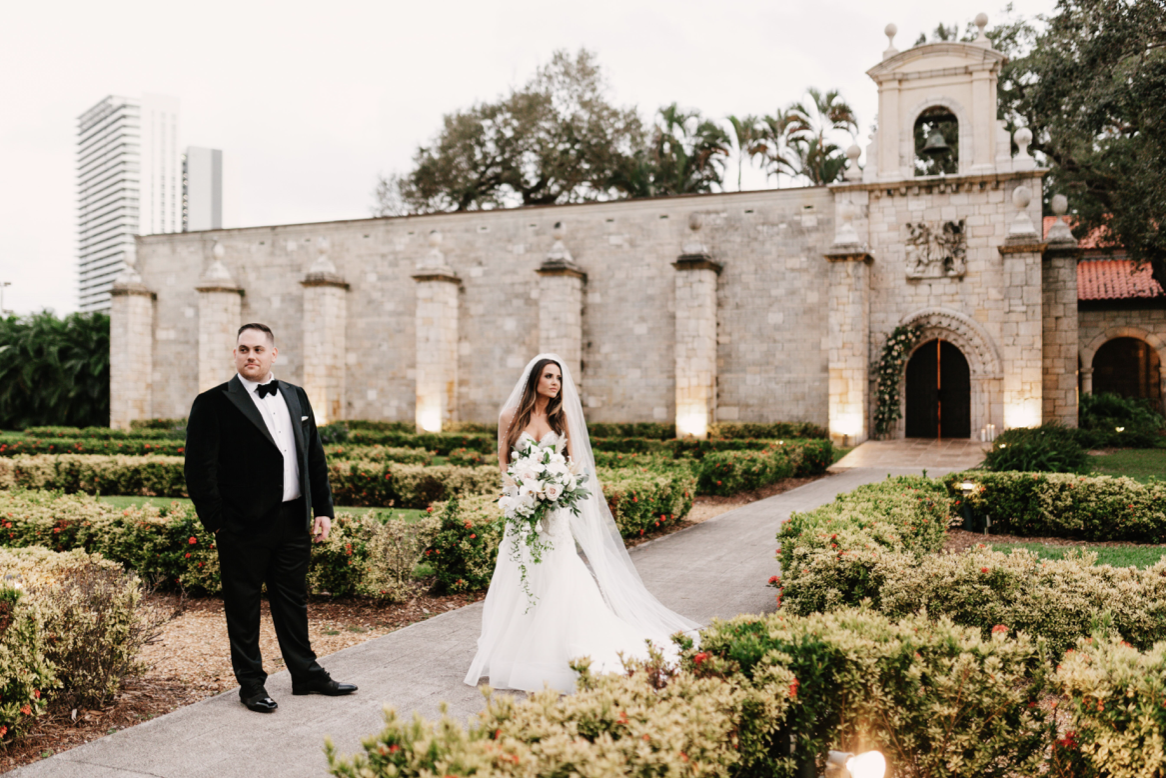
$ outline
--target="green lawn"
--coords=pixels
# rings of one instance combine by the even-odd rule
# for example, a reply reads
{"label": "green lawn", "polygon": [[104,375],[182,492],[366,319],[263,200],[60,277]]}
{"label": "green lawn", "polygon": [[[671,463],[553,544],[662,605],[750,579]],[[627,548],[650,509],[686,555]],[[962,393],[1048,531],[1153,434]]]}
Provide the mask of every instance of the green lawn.
{"label": "green lawn", "polygon": [[1153,449],[1119,449],[1107,454],[1089,457],[1094,471],[1098,474],[1118,476],[1125,475],[1144,483],[1154,477],[1161,479],[1166,478],[1166,448],[1155,448]]}
{"label": "green lawn", "polygon": [[1042,558],[1054,560],[1062,559],[1067,552],[1082,549],[1098,553],[1097,565],[1109,565],[1115,567],[1133,567],[1146,568],[1155,564],[1166,555],[1166,546],[1055,546],[1034,542],[1027,543],[990,543],[992,549],[1006,553],[1015,549],[1026,549]]}
{"label": "green lawn", "polygon": [[[191,500],[184,498],[171,498],[128,496],[107,496],[103,495],[97,499],[121,508],[150,504],[160,507],[166,507],[175,502],[190,506]],[[360,515],[374,511],[383,520],[392,517],[401,518],[408,522],[415,522],[428,513],[422,509],[390,509],[359,507],[349,507],[337,506],[336,511]]]}

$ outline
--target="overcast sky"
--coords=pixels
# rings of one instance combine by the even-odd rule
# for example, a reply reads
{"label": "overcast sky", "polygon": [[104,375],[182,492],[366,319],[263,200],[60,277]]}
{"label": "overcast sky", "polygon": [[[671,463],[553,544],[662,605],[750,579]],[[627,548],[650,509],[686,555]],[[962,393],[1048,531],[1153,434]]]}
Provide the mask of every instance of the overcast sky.
{"label": "overcast sky", "polygon": [[[210,0],[192,3],[69,0],[63,3],[8,3],[0,20],[0,280],[9,282],[3,306],[22,314],[48,307],[63,314],[76,309],[75,117],[108,94],[168,93],[181,99],[180,144],[223,149],[225,227],[238,227],[367,217],[378,172],[406,171],[415,147],[433,136],[443,114],[521,85],[557,48],[595,50],[617,104],[637,106],[646,120],[659,106],[675,101],[711,116],[770,113],[803,95],[805,87],[838,88],[859,114],[863,147],[878,105],[875,85],[865,74],[887,46],[883,26],[896,22],[900,50],[940,22],[963,26],[982,10],[1000,20],[999,0],[818,0],[814,2],[743,0],[589,0],[585,2],[402,2]],[[1015,13],[1028,17],[1051,12],[1054,0],[1015,0]],[[763,174],[746,170],[745,189],[767,186]],[[727,186],[736,187],[735,162]]]}

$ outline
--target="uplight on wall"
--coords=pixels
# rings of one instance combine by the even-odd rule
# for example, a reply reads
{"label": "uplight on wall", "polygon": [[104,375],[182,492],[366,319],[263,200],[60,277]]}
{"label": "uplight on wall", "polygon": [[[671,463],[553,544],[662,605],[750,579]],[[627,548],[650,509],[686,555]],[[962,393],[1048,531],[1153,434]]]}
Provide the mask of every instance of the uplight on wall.
{"label": "uplight on wall", "polygon": [[831,420],[830,431],[832,437],[841,437],[843,447],[847,447],[856,441],[858,436],[862,430],[863,418],[860,413],[841,413]]}
{"label": "uplight on wall", "polygon": [[441,413],[440,408],[434,407],[419,407],[417,414],[417,423],[420,428],[427,432],[440,432],[442,427]]}
{"label": "uplight on wall", "polygon": [[676,422],[678,437],[692,436],[698,438],[707,438],[708,432],[708,413],[703,409],[687,410],[683,412],[678,412]]}
{"label": "uplight on wall", "polygon": [[1009,429],[1033,427],[1039,426],[1041,422],[1041,404],[1039,400],[1027,400],[1011,403],[1005,406],[1004,411],[1005,427]]}

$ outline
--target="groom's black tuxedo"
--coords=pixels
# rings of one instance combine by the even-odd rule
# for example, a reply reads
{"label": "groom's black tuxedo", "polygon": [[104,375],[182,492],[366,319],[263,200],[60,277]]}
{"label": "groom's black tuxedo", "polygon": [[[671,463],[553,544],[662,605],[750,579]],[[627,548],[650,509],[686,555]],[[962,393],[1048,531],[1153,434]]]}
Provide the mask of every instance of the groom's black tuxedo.
{"label": "groom's black tuxedo", "polygon": [[[265,422],[239,377],[235,376],[228,382],[200,394],[195,400],[188,420],[185,471],[188,493],[205,528],[212,533],[224,527],[247,534],[261,530],[272,511],[280,506],[284,489],[282,456]],[[304,498],[304,528],[307,532],[311,525],[310,507],[317,515],[333,517],[333,506],[325,457],[310,403],[302,388],[280,381],[280,391],[287,406],[296,443],[301,493]]]}
{"label": "groom's black tuxedo", "polygon": [[[246,385],[237,375],[230,381],[200,394],[193,403],[187,426],[185,472],[188,492],[203,526],[214,534],[220,562],[224,604],[234,670],[244,699],[261,691],[266,679],[259,647],[260,604],[264,583],[283,659],[296,684],[328,679],[310,646],[307,622],[307,575],[311,553],[311,515],[333,517],[333,506],[324,453],[309,400],[301,388],[281,381],[278,386],[289,417],[272,423],[290,423],[299,475],[299,497],[285,501],[285,475],[289,465]],[[286,427],[278,427],[285,442]]]}

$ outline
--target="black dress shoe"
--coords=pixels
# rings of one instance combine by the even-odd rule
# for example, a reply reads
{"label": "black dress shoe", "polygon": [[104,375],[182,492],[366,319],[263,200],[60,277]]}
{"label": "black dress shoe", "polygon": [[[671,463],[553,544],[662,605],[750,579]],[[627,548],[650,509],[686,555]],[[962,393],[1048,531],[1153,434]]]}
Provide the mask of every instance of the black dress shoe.
{"label": "black dress shoe", "polygon": [[330,679],[314,680],[302,682],[293,682],[292,695],[322,694],[328,696],[340,696],[350,694],[357,691],[357,687],[351,684],[339,683]]}
{"label": "black dress shoe", "polygon": [[256,712],[267,713],[273,712],[277,709],[278,705],[268,694],[263,688],[255,692],[244,693],[242,690],[240,696],[242,702],[248,709]]}

